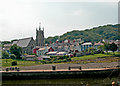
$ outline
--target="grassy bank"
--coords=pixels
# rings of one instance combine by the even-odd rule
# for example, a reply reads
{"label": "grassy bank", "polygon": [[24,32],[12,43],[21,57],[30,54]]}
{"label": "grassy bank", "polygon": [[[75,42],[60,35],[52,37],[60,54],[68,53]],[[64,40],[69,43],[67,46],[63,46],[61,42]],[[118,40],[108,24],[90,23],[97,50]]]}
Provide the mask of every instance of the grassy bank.
{"label": "grassy bank", "polygon": [[[65,63],[96,63],[111,62],[118,62],[120,59],[120,58],[118,58],[120,55],[120,53],[117,52],[117,54],[116,52],[114,56],[112,53],[107,54],[105,53],[106,54],[101,54],[87,55],[79,57],[72,57],[70,62],[69,61],[67,62],[53,63],[54,62],[48,64],[59,64],[63,63],[61,64]],[[39,61],[32,61],[18,60],[6,59],[2,59],[2,67],[10,67],[11,66],[11,62],[16,61],[17,61],[17,65],[18,64],[17,66],[27,66],[39,65],[43,64]]]}
{"label": "grassy bank", "polygon": [[114,56],[110,54],[95,54],[93,55],[87,55],[79,57],[73,57],[72,60],[77,61],[75,60],[80,60],[93,59],[100,58]]}
{"label": "grassy bank", "polygon": [[18,60],[8,59],[2,59],[2,67],[8,67],[13,66],[10,64],[14,61],[17,61],[17,66],[27,66],[38,65],[43,64],[41,62],[31,61]]}

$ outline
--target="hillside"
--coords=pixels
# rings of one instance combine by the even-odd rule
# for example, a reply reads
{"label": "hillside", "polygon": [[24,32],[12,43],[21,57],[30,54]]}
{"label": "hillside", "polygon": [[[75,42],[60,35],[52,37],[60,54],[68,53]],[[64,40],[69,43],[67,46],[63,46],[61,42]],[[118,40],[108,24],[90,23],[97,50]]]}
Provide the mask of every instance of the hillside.
{"label": "hillside", "polygon": [[120,35],[118,35],[118,28],[120,28],[120,24],[115,24],[117,25],[107,25],[91,28],[93,29],[88,29],[80,31],[78,30],[74,30],[70,32],[68,32],[60,36],[49,37],[45,39],[45,43],[49,43],[50,41],[55,42],[57,39],[61,42],[63,40],[69,39],[72,40],[81,38],[82,40],[87,41],[96,41],[96,42],[101,40],[102,39],[116,40],[120,40]]}

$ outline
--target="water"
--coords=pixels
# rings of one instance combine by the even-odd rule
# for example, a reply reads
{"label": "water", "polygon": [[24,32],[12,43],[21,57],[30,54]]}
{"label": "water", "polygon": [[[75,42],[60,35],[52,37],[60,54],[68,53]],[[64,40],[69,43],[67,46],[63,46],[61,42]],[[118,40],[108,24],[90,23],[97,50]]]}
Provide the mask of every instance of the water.
{"label": "water", "polygon": [[73,79],[46,79],[32,80],[11,80],[3,81],[2,84],[11,84],[11,85],[15,84],[13,85],[18,84],[22,85],[25,84],[30,85],[32,84],[36,85],[34,84],[39,85],[45,85],[43,86],[50,85],[54,85],[56,86],[59,85],[57,86],[61,85],[61,86],[65,85],[70,86],[68,85],[73,86],[77,85],[84,86],[87,84],[90,84],[90,86],[111,86],[112,81],[115,81],[116,84],[119,83],[119,85],[120,86],[120,85],[119,81],[120,83],[120,77],[115,77],[113,78],[87,78]]}

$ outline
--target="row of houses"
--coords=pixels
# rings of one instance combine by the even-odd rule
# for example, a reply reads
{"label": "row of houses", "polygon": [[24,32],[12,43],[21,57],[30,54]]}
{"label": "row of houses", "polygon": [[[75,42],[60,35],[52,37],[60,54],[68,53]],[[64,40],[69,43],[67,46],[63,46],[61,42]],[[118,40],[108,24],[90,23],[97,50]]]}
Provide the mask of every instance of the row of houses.
{"label": "row of houses", "polygon": [[[62,41],[62,42],[61,44],[58,40],[54,43],[46,44],[43,46],[36,46],[35,43],[35,39],[34,41],[33,37],[28,37],[30,38],[25,38],[14,41],[12,42],[14,43],[9,44],[5,44],[3,48],[3,50],[8,52],[10,54],[9,50],[12,45],[15,44],[21,47],[22,49],[22,54],[29,54],[27,55],[33,54],[31,53],[37,54],[38,57],[48,55],[48,56],[53,55],[63,55],[68,54],[74,52],[80,52],[85,50],[91,47],[93,47],[97,50],[99,46],[103,45],[103,43],[101,42],[96,43],[95,41],[95,43],[89,42],[84,42],[84,41],[80,39],[74,40],[68,40]],[[104,40],[102,41],[111,43],[113,42],[118,45],[119,48],[120,46],[120,40],[112,40],[108,41]]]}
{"label": "row of houses", "polygon": [[[85,50],[91,47],[95,48],[96,50],[100,49],[98,47],[102,45],[103,45],[105,44],[101,42],[95,43],[97,42],[93,43],[89,42],[81,43],[77,42],[71,43],[57,43],[59,42],[48,45],[44,46],[46,47],[39,48],[35,49],[37,48],[33,49],[34,53],[38,55],[38,56],[49,55],[48,52],[51,52],[53,54],[56,52],[65,52],[69,53],[76,52],[80,52]],[[120,42],[119,41],[115,41],[115,44],[120,45]]]}

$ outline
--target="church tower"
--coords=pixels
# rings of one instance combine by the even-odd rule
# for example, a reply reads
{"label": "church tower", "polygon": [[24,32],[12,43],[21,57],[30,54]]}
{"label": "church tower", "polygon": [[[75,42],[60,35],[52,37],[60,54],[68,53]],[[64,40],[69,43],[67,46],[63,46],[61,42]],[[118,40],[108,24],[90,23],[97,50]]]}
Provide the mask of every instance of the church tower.
{"label": "church tower", "polygon": [[44,27],[42,31],[41,26],[41,22],[39,25],[39,29],[36,28],[36,46],[44,47],[42,46],[44,46]]}

